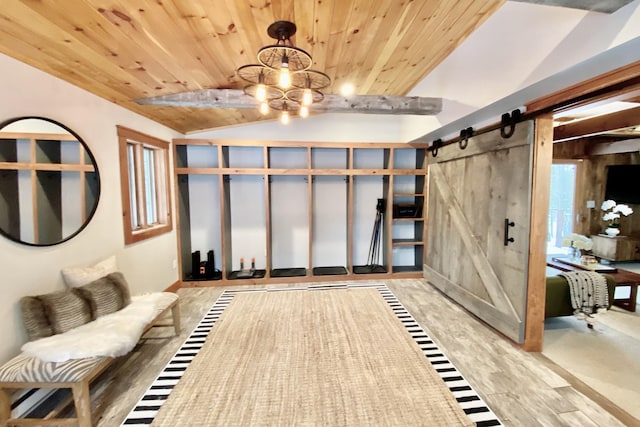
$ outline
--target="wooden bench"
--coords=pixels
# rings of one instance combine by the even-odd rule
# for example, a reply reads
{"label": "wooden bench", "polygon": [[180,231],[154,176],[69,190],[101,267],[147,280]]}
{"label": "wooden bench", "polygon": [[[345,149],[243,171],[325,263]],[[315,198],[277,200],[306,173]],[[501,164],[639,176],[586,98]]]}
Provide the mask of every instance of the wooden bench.
{"label": "wooden bench", "polygon": [[[31,356],[22,354],[12,359],[0,367],[0,426],[33,425],[77,425],[81,427],[92,427],[91,405],[89,387],[90,383],[109,367],[117,359],[110,357],[99,357],[87,359],[75,359],[64,362],[45,362]],[[32,388],[61,389],[67,388],[71,390],[71,396],[60,404],[43,418],[11,418],[11,390]],[[157,307],[158,313],[145,329],[143,335],[151,328],[161,326],[173,326],[176,336],[181,332],[179,300],[174,299],[168,305]],[[76,414],[76,418],[55,418],[73,401]],[[170,310],[172,314],[172,323],[160,323],[160,321]]]}

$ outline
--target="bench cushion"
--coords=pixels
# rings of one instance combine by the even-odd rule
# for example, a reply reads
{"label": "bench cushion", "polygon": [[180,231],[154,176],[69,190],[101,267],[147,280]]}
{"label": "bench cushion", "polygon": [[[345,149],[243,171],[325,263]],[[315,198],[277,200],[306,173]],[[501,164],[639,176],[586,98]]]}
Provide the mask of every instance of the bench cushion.
{"label": "bench cushion", "polygon": [[60,383],[67,382],[78,382],[83,380],[93,372],[95,368],[109,358],[102,357],[79,359],[74,359],[63,362],[46,362],[34,357],[22,353],[7,362],[0,367],[0,383],[13,382],[45,383],[50,382]]}

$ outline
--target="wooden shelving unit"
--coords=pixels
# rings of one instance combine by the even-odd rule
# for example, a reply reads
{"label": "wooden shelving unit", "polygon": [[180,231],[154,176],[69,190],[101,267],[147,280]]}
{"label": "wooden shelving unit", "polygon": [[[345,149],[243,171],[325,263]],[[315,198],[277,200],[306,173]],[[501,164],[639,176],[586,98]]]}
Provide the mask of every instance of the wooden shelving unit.
{"label": "wooden shelving unit", "polygon": [[[251,283],[300,282],[422,276],[425,235],[426,145],[363,143],[310,143],[175,139],[174,168],[178,208],[179,260],[182,281],[184,285],[203,286]],[[376,215],[377,199],[386,199],[382,233],[381,264],[387,272],[354,274],[354,266],[366,264]],[[203,254],[212,249],[215,254],[215,267],[221,274],[220,280],[192,279],[191,253],[197,250]],[[413,218],[393,218],[394,205],[398,203],[417,206],[418,211]],[[252,264],[258,274],[238,281],[241,257],[247,270]]]}
{"label": "wooden shelving unit", "polygon": [[95,208],[99,191],[99,179],[93,162],[83,144],[68,134],[18,133],[3,132],[0,141],[0,226],[11,238],[31,244],[46,245],[57,243],[75,233],[87,220]]}

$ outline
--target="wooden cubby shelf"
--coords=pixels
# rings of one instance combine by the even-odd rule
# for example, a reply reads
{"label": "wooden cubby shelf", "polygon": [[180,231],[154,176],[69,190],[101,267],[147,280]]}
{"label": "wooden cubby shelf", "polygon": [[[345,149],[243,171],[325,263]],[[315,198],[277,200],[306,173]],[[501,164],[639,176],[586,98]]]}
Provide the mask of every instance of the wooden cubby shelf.
{"label": "wooden cubby shelf", "polygon": [[395,246],[408,246],[423,245],[424,241],[420,239],[413,239],[410,238],[406,239],[393,239],[391,243]]}
{"label": "wooden cubby shelf", "polygon": [[[279,142],[175,139],[174,168],[177,198],[179,257],[181,279],[184,286],[199,286],[391,278],[398,273],[405,277],[420,277],[425,254],[424,245],[426,230],[424,224],[426,177],[426,145],[369,143],[341,143]],[[205,253],[214,250],[216,280],[193,279],[192,252]],[[394,218],[394,206],[403,216],[413,209],[418,209],[414,218]],[[251,264],[257,274],[240,274],[242,258],[244,268]],[[384,211],[378,215],[379,199],[386,200]],[[372,254],[370,248],[377,235],[377,251]]]}

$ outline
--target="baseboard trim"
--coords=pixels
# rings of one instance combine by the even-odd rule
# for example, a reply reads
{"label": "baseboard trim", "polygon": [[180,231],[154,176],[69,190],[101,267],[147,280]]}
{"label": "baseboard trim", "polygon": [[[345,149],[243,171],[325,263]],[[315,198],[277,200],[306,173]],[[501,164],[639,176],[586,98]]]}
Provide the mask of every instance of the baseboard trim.
{"label": "baseboard trim", "polygon": [[179,288],[180,290],[182,284],[180,280],[177,280],[172,284],[166,288],[165,288],[164,292],[171,292],[175,293]]}

